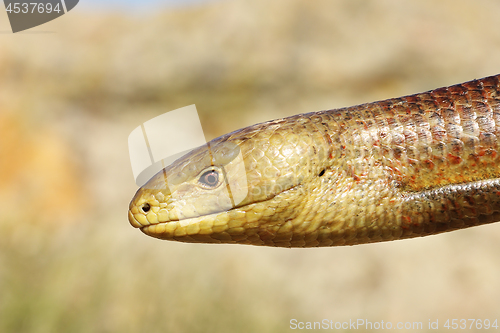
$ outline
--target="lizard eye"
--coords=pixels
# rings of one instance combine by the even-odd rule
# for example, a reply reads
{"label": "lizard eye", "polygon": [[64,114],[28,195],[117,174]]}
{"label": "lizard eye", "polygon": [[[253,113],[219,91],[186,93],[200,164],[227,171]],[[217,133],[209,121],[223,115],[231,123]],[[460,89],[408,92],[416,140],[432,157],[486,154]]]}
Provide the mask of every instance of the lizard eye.
{"label": "lizard eye", "polygon": [[205,187],[212,188],[216,187],[217,184],[218,186],[219,180],[219,173],[215,170],[209,170],[202,174],[199,179],[199,183],[205,186]]}

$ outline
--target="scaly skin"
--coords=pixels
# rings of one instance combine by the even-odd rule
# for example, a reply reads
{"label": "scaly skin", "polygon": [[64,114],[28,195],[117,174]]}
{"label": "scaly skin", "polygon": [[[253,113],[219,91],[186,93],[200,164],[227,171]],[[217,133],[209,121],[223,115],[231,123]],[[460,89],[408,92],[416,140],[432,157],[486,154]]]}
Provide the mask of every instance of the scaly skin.
{"label": "scaly skin", "polygon": [[500,75],[419,94],[346,108],[298,115],[254,125],[217,138],[183,157],[154,176],[146,185],[139,189],[130,204],[128,216],[131,224],[152,237],[185,242],[232,243],[286,247],[307,247],[349,245],[417,237],[500,221],[500,158],[498,154],[500,143]]}

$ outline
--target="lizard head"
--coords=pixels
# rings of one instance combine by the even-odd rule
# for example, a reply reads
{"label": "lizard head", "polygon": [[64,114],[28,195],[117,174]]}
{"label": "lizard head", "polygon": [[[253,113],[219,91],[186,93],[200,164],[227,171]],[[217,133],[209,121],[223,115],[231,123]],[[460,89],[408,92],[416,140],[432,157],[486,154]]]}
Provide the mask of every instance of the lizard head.
{"label": "lizard head", "polygon": [[132,226],[139,228],[146,234],[156,238],[189,242],[257,243],[268,237],[274,237],[278,229],[298,211],[292,207],[300,202],[296,188],[319,172],[318,159],[324,159],[325,151],[317,151],[310,143],[311,139],[306,135],[299,135],[280,120],[252,126],[218,138],[194,150],[159,172],[137,191],[129,206],[128,217]]}

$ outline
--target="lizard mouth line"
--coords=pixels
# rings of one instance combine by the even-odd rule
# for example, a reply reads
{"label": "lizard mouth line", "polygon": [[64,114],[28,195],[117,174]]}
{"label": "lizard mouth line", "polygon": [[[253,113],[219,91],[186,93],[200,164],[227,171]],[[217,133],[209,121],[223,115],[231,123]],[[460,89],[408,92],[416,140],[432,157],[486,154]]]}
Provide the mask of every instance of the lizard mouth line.
{"label": "lizard mouth line", "polygon": [[142,230],[149,227],[153,226],[162,225],[166,225],[172,223],[178,223],[182,226],[185,226],[197,221],[194,220],[199,220],[207,217],[214,216],[218,214],[232,210],[233,208],[228,210],[227,210],[208,214],[185,218],[167,221],[162,221],[151,223],[150,224],[139,227],[138,228]]}
{"label": "lizard mouth line", "polygon": [[[231,211],[252,205],[268,201],[283,193],[296,190],[301,188],[303,184],[298,184],[266,198],[258,201],[256,201],[242,205],[238,205],[229,209],[219,211],[207,214],[180,219],[165,221],[161,221],[138,227],[140,229],[143,231],[143,228],[146,228],[150,226],[161,225],[166,225],[170,223],[176,222],[181,224],[181,226],[185,226],[192,223],[196,219],[200,219]],[[138,221],[136,222],[141,224]],[[135,216],[134,219],[135,221]]]}

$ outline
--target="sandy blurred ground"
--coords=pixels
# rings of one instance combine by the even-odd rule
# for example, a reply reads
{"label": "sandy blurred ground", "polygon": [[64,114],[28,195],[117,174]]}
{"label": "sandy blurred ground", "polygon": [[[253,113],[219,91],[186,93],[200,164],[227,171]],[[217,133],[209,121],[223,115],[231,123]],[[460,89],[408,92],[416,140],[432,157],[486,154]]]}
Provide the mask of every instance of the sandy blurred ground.
{"label": "sandy blurred ground", "polygon": [[[233,0],[132,15],[124,13],[75,11],[28,33],[0,33],[0,332],[290,332],[290,321],[345,321],[363,319],[375,322],[422,322],[425,332],[430,319],[443,325],[446,319],[500,319],[500,225],[491,225],[427,238],[342,248],[310,249],[277,249],[246,246],[181,244],[148,238],[127,224],[127,206],[136,189],[128,158],[127,136],[136,126],[160,114],[192,103],[197,105],[207,139],[262,121],[303,112],[342,107],[421,91],[500,73],[500,5],[499,1],[445,0],[317,1],[297,0],[251,1]],[[10,31],[3,8],[0,12],[0,31]]]}

